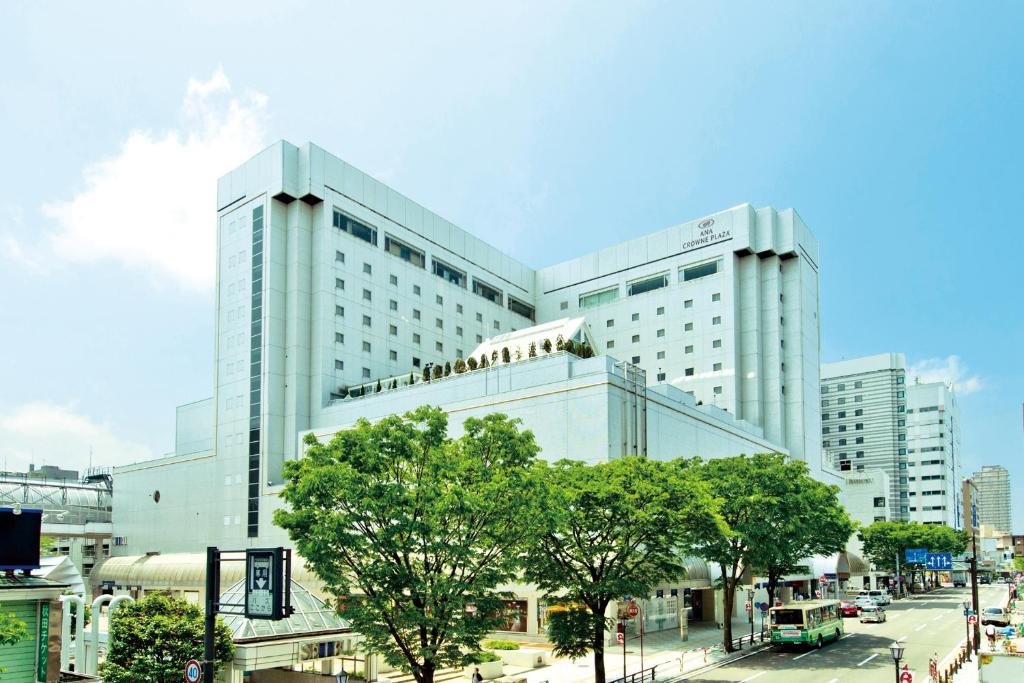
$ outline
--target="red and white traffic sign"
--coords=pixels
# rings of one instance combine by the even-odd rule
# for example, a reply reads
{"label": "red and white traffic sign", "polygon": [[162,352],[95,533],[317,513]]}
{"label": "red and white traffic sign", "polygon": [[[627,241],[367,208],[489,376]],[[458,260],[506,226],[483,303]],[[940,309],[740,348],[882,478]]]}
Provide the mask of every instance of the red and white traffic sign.
{"label": "red and white traffic sign", "polygon": [[626,612],[629,618],[635,618],[639,613],[639,608],[637,603],[631,601],[628,605]]}
{"label": "red and white traffic sign", "polygon": [[828,577],[822,576],[819,579],[819,584],[825,586],[823,585],[828,585],[829,581]]}
{"label": "red and white traffic sign", "polygon": [[751,602],[747,601],[745,604],[745,610],[748,612],[750,612],[752,608],[752,606]]}
{"label": "red and white traffic sign", "polygon": [[617,639],[617,644],[622,645],[624,645],[625,641],[625,638],[624,633],[620,632],[616,633]]}
{"label": "red and white traffic sign", "polygon": [[913,683],[913,673],[908,670],[904,670],[900,672],[899,683]]}
{"label": "red and white traffic sign", "polygon": [[198,683],[202,677],[202,666],[196,659],[190,659],[185,666],[185,679],[187,683]]}
{"label": "red and white traffic sign", "polygon": [[815,597],[820,599],[822,597],[822,593],[820,590],[816,590],[815,593]]}
{"label": "red and white traffic sign", "polygon": [[973,614],[968,616],[968,624],[972,625],[977,623],[977,615]]}

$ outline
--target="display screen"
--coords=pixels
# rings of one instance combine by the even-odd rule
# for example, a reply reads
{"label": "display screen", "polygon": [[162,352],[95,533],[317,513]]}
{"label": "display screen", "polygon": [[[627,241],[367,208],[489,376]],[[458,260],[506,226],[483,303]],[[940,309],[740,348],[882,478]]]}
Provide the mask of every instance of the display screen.
{"label": "display screen", "polygon": [[16,515],[13,508],[0,508],[0,570],[23,569],[34,569],[40,567],[40,536],[42,509],[23,509]]}

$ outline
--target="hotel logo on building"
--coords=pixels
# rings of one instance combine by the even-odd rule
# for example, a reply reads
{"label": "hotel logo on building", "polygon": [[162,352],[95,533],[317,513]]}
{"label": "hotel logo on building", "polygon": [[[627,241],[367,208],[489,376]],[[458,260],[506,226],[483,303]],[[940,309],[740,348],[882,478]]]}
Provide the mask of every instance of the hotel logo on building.
{"label": "hotel logo on building", "polygon": [[683,251],[693,250],[731,239],[732,215],[727,213],[719,217],[717,224],[715,218],[707,218],[696,223],[691,229],[691,235],[689,239],[684,238],[681,245]]}

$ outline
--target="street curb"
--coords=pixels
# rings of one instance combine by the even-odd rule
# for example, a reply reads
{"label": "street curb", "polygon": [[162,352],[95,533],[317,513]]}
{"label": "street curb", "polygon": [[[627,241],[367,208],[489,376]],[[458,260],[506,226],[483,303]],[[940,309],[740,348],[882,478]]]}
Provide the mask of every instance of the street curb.
{"label": "street curb", "polygon": [[770,641],[753,646],[755,648],[740,655],[709,664],[694,670],[679,674],[675,677],[664,680],[658,683],[675,683],[688,680],[696,675],[703,674],[716,669],[736,662],[759,653],[761,651],[771,646]]}

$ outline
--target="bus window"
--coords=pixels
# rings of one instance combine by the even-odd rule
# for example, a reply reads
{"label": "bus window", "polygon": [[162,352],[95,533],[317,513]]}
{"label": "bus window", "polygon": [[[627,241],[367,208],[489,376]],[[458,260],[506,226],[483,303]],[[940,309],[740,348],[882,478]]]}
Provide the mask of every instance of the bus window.
{"label": "bus window", "polygon": [[798,609],[782,609],[776,608],[771,610],[771,623],[774,625],[803,625],[804,621],[804,616],[802,611]]}

